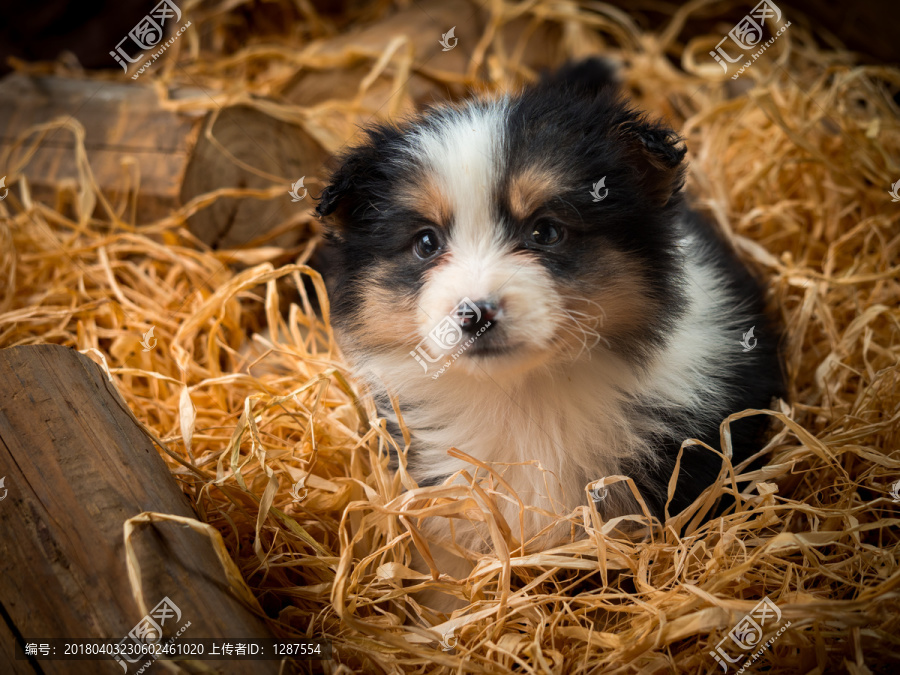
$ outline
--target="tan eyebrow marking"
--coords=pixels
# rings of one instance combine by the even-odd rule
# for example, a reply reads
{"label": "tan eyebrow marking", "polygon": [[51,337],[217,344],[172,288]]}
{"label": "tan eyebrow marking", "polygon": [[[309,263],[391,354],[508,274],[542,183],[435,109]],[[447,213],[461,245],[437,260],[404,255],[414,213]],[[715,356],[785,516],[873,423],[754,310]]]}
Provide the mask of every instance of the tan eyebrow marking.
{"label": "tan eyebrow marking", "polygon": [[450,203],[433,179],[427,176],[417,183],[407,183],[398,190],[398,199],[405,206],[419,213],[430,221],[443,228],[450,227],[452,211]]}
{"label": "tan eyebrow marking", "polygon": [[560,190],[559,182],[555,174],[535,167],[531,167],[520,172],[509,181],[508,198],[510,211],[515,218],[523,220],[532,214],[537,208]]}

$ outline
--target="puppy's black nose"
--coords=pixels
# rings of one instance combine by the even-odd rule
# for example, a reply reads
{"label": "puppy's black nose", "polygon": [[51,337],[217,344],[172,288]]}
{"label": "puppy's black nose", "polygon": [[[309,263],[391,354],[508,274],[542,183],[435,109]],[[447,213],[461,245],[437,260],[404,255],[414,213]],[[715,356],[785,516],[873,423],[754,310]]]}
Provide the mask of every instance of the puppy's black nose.
{"label": "puppy's black nose", "polygon": [[483,329],[485,330],[496,325],[497,317],[499,313],[499,308],[496,303],[488,301],[478,301],[476,302],[464,302],[457,308],[456,317],[463,332],[473,334],[477,333]]}

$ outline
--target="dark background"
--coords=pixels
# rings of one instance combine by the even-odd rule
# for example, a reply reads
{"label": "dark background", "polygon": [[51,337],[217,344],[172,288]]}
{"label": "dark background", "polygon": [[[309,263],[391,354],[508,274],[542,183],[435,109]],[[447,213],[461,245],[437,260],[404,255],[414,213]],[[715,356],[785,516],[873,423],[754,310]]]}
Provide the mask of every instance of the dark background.
{"label": "dark background", "polygon": [[[85,69],[119,69],[109,52],[159,0],[48,0],[35,2],[0,0],[0,75],[10,71],[6,58],[12,56],[28,61],[55,60],[63,50],[72,52]],[[895,64],[900,62],[900,11],[897,0],[872,0],[865,2],[839,2],[819,0],[778,0],[778,7],[791,13],[791,21],[808,22],[814,33],[823,44],[828,44],[829,33],[862,56],[861,62]],[[700,10],[684,28],[681,37],[685,41],[694,36],[712,32],[719,23],[733,24],[758,2],[749,0],[745,3],[724,2],[714,3]],[[647,31],[657,29],[668,20],[668,15],[658,12],[659,2],[626,2],[614,0],[610,3],[630,12]],[[366,4],[364,0],[313,0],[312,4],[324,15],[338,15],[350,6]],[[258,20],[273,10],[270,3],[249,1],[238,10]],[[266,29],[287,25],[284,21],[266,22]]]}

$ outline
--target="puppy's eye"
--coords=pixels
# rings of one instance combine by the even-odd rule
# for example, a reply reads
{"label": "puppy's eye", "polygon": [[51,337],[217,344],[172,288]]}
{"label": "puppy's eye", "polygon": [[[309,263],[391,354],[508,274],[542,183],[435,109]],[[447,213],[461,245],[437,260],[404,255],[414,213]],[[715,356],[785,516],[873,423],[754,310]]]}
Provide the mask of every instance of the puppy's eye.
{"label": "puppy's eye", "polygon": [[531,236],[532,241],[538,245],[548,247],[557,245],[563,240],[564,234],[563,228],[550,220],[541,220],[535,223]]}
{"label": "puppy's eye", "polygon": [[413,246],[414,253],[421,259],[427,259],[433,257],[436,253],[440,251],[440,243],[436,233],[431,230],[424,230],[416,235]]}

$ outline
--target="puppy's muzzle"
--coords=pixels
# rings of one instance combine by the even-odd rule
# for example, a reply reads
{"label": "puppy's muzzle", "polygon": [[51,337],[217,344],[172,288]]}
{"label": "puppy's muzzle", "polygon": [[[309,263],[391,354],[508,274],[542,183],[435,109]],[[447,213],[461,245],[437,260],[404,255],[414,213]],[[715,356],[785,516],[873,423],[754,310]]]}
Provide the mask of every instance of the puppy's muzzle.
{"label": "puppy's muzzle", "polygon": [[460,327],[464,333],[473,334],[481,334],[487,330],[495,327],[500,313],[500,309],[496,302],[485,300],[481,300],[472,303],[477,311],[473,311],[464,303],[459,306],[456,314],[456,318]]}

